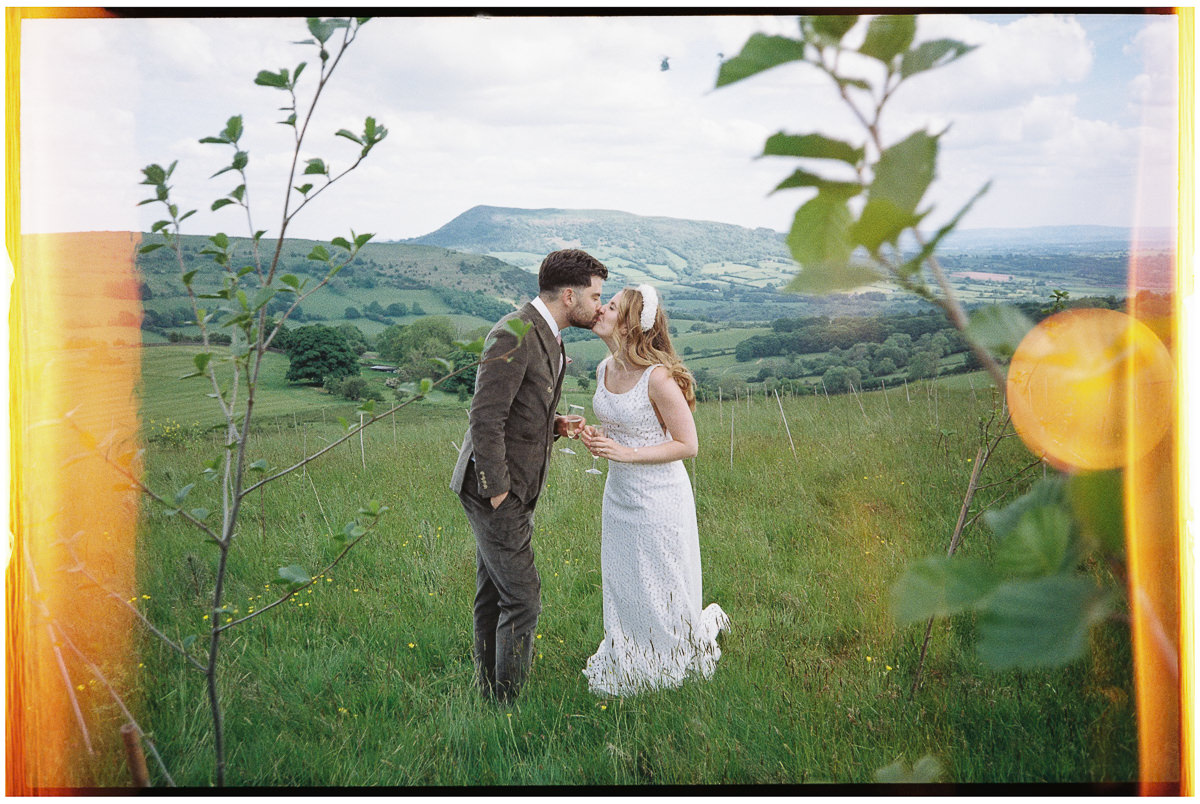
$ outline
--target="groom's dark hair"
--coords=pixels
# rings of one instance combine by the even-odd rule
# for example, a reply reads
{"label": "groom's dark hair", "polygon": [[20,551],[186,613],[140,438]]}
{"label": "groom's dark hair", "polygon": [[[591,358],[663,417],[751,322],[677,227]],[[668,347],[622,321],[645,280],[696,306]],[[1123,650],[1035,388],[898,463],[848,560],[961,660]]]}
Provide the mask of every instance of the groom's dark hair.
{"label": "groom's dark hair", "polygon": [[600,261],[583,250],[575,249],[565,249],[549,253],[541,263],[538,275],[539,293],[552,293],[566,287],[585,287],[590,285],[593,276],[598,276],[603,280],[608,278],[608,270]]}

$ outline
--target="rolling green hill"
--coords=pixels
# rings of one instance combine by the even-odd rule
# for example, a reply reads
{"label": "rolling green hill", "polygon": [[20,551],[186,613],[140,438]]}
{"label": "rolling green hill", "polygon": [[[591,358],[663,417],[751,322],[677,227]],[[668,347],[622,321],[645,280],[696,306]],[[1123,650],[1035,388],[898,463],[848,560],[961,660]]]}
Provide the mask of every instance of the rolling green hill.
{"label": "rolling green hill", "polygon": [[476,206],[434,232],[405,242],[488,254],[533,271],[547,252],[562,248],[583,248],[606,264],[612,275],[624,282],[716,288],[732,284],[759,287],[784,285],[796,269],[780,233],[766,228],[751,229],[730,224],[659,217],[640,216],[618,211],[546,209],[534,210]]}

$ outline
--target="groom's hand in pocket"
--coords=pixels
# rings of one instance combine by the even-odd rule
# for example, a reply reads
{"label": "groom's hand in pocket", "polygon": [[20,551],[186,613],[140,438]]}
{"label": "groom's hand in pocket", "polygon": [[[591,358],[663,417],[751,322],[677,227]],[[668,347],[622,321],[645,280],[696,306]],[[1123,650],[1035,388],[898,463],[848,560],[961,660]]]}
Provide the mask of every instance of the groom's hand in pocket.
{"label": "groom's hand in pocket", "polygon": [[499,495],[490,498],[490,502],[493,509],[494,510],[498,508],[508,496],[509,492],[507,491]]}

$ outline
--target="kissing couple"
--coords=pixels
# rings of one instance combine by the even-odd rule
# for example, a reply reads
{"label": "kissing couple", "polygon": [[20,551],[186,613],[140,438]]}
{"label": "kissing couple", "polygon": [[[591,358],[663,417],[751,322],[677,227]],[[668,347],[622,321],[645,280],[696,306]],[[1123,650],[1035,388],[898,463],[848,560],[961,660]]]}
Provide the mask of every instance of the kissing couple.
{"label": "kissing couple", "polygon": [[[711,676],[720,653],[715,637],[730,621],[717,603],[701,608],[701,565],[694,497],[683,460],[697,455],[694,380],[673,349],[658,295],[650,285],[625,288],[604,305],[600,291],[609,271],[598,259],[576,248],[550,252],[539,266],[539,296],[499,321],[490,332],[477,374],[468,427],[452,476],[451,489],[458,494],[476,538],[477,560],[473,656],[478,687],[485,699],[510,704],[517,696],[530,670],[542,595],[532,542],[534,510],[544,487],[555,438],[580,438],[592,454],[609,460],[602,505],[601,559],[604,639],[582,671],[595,695],[619,696],[680,685],[687,676]],[[561,333],[568,325],[592,330],[611,351],[598,367],[593,407],[595,426],[557,413],[566,362]],[[530,326],[521,341],[504,325],[515,318]]]}

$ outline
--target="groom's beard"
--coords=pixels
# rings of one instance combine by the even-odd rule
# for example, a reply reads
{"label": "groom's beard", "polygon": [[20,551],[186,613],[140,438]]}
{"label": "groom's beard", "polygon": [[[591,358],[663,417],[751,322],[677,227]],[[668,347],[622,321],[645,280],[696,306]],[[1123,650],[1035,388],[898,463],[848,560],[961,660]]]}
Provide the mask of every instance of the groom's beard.
{"label": "groom's beard", "polygon": [[590,313],[584,308],[571,308],[568,312],[568,321],[569,325],[590,330],[592,329],[598,318],[594,311]]}

